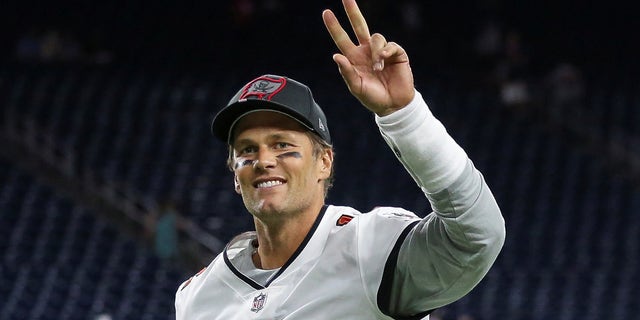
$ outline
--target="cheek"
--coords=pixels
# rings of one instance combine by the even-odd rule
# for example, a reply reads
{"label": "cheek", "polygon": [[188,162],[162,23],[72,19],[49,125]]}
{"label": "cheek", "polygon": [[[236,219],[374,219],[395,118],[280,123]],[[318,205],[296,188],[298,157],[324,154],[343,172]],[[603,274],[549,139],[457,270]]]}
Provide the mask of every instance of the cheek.
{"label": "cheek", "polygon": [[250,178],[250,172],[252,172],[252,166],[246,163],[243,164],[242,162],[237,162],[233,171],[235,183],[237,185],[241,188],[248,183],[248,182]]}

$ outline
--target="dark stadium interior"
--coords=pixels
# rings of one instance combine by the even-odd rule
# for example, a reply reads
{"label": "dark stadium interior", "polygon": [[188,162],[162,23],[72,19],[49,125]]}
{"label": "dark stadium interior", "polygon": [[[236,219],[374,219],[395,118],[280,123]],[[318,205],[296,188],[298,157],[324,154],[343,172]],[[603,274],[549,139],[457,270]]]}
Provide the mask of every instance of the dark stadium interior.
{"label": "dark stadium interior", "polygon": [[[237,0],[210,2],[146,1],[11,1],[0,4],[0,40],[0,176],[0,319],[173,319],[173,297],[178,285],[204,266],[232,236],[252,228],[252,222],[233,186],[232,176],[225,165],[226,147],[215,141],[208,131],[211,117],[245,81],[264,73],[284,74],[308,84],[327,115],[336,150],[336,180],[327,201],[367,211],[377,205],[401,206],[423,215],[430,211],[428,202],[382,140],[371,117],[347,91],[330,56],[336,51],[319,15],[326,6],[340,12],[340,1]],[[640,89],[637,40],[638,21],[627,2],[551,2],[486,0],[472,3],[361,0],[361,6],[373,32],[380,32],[408,50],[417,86],[437,116],[482,172],[500,204],[508,228],[505,247],[487,277],[465,298],[436,312],[431,320],[492,319],[634,319],[640,312]],[[164,229],[168,220],[176,229]]]}

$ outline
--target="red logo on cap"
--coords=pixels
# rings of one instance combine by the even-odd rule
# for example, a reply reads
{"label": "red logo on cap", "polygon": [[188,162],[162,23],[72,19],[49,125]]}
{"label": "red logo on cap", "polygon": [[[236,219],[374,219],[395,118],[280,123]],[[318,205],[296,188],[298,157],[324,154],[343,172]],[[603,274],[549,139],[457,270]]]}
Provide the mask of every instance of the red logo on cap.
{"label": "red logo on cap", "polygon": [[258,99],[270,101],[274,95],[281,91],[285,87],[286,83],[286,78],[271,78],[263,76],[254,80],[246,85],[239,99],[240,100],[246,99],[249,97],[255,97]]}

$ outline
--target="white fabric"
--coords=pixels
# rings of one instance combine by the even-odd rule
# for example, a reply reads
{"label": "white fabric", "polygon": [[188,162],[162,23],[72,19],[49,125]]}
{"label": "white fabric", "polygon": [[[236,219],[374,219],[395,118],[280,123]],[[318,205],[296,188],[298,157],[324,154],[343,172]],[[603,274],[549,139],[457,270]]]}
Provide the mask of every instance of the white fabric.
{"label": "white fabric", "polygon": [[441,122],[434,117],[419,92],[415,91],[414,99],[404,108],[384,117],[375,116],[376,121],[385,140],[408,171],[425,193],[436,193],[448,186],[461,174],[466,165],[467,157],[463,149],[449,136]]}
{"label": "white fabric", "polygon": [[[226,251],[228,262],[220,254],[205,270],[181,285],[176,294],[176,319],[183,319],[394,319],[388,315],[405,316],[421,314],[456,300],[468,293],[483,277],[496,259],[505,239],[504,221],[494,198],[482,177],[462,150],[448,134],[440,122],[434,118],[420,94],[416,91],[416,97],[407,107],[385,117],[375,117],[382,135],[428,198],[434,211],[422,219],[410,212],[399,208],[380,207],[365,215],[350,207],[328,206],[323,216],[300,249],[299,255],[294,257],[278,272],[265,281],[263,272],[252,270],[246,259],[252,249],[250,237],[230,244]],[[343,227],[337,223],[342,215],[355,217]],[[395,267],[385,274],[386,265]]]}
{"label": "white fabric", "polygon": [[[176,298],[177,319],[236,319],[240,320],[257,319],[391,319],[380,312],[376,306],[377,287],[381,280],[385,261],[403,227],[420,218],[404,210],[396,208],[378,208],[367,214],[362,214],[349,207],[328,206],[322,220],[299,256],[266,288],[255,288],[237,276],[220,255],[204,271],[178,290]],[[262,294],[266,295],[262,309],[252,311],[254,300]],[[245,244],[239,248],[227,251],[230,259],[250,248]],[[353,220],[343,226],[338,226],[337,221],[343,214],[354,216]]]}

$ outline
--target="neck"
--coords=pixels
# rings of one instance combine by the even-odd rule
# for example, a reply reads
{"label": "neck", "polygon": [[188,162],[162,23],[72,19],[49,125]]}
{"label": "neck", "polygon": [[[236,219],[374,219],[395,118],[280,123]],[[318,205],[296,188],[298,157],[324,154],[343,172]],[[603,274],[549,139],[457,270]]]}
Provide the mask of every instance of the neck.
{"label": "neck", "polygon": [[305,213],[277,221],[266,221],[254,218],[259,247],[253,258],[254,263],[258,268],[265,269],[273,269],[282,267],[287,262],[302,243],[309,232],[322,208],[322,204]]}

